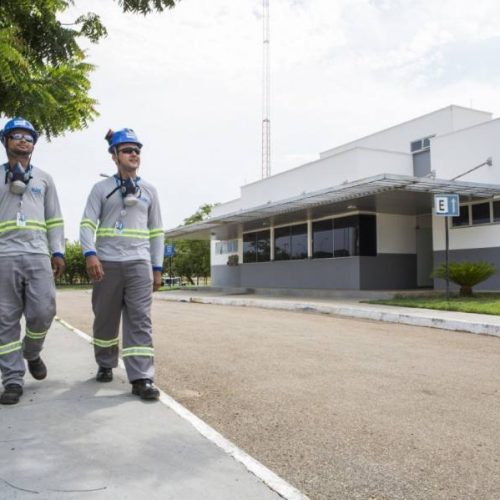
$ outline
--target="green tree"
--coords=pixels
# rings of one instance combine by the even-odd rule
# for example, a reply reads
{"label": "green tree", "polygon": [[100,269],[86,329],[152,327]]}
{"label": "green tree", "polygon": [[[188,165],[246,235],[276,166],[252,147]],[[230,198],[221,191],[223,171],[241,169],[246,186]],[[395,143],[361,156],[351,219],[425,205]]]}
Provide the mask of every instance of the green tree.
{"label": "green tree", "polygon": [[[22,115],[32,121],[35,126],[49,137],[59,135],[68,130],[82,129],[97,116],[97,101],[88,95],[90,88],[89,74],[95,68],[86,61],[85,54],[78,42],[83,38],[95,43],[108,34],[98,15],[90,12],[77,18],[73,23],[64,24],[59,19],[75,0],[0,0],[0,115],[11,116]],[[144,15],[174,7],[180,0],[116,0],[124,12],[139,13]]]}
{"label": "green tree", "polygon": [[200,206],[196,212],[192,215],[184,219],[184,226],[196,223],[196,222],[200,222],[208,218],[211,214],[212,210],[216,204],[211,204],[207,203]]}
{"label": "green tree", "polygon": [[[459,295],[462,296],[473,296],[472,288],[476,285],[489,278],[497,272],[496,267],[492,264],[484,261],[474,262],[465,261],[461,262],[451,262],[448,266],[448,276],[450,281],[460,286]],[[446,279],[446,264],[442,263],[436,268],[432,274],[432,277],[442,279]]]}
{"label": "green tree", "polygon": [[[206,240],[177,240],[175,243],[176,254],[172,259],[172,274],[183,277],[191,284],[195,284],[194,277],[199,285],[199,278],[204,278],[205,282],[210,275],[210,242]],[[208,218],[215,204],[204,204],[192,215],[184,220],[184,225],[191,224],[202,221]],[[169,270],[169,262],[167,258],[164,263],[164,268]]]}
{"label": "green tree", "polygon": [[87,284],[90,282],[86,272],[86,264],[79,241],[71,242],[67,241],[65,248],[65,259],[66,267],[65,272],[62,277],[58,280],[58,284],[74,285],[75,284]]}

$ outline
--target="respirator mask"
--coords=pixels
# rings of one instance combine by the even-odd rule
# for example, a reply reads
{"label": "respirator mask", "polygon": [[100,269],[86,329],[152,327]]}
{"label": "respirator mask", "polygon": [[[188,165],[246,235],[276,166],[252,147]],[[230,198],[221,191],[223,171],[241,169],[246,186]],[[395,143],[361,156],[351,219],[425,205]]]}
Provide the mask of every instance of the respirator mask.
{"label": "respirator mask", "polygon": [[137,177],[134,179],[131,178],[123,179],[121,177],[115,176],[115,178],[119,184],[116,188],[111,191],[106,197],[108,200],[116,191],[120,191],[122,196],[123,202],[126,207],[132,207],[136,205],[141,195],[141,190],[138,181],[141,179]]}
{"label": "respirator mask", "polygon": [[140,189],[137,183],[132,178],[128,178],[125,180],[121,180],[121,185],[120,190],[123,198],[124,206],[131,207],[136,205],[138,201],[140,194]]}
{"label": "respirator mask", "polygon": [[10,182],[10,190],[13,194],[22,195],[25,191],[28,183],[31,178],[30,171],[30,167],[24,169],[18,161],[13,169],[7,168],[5,178],[5,183]]}

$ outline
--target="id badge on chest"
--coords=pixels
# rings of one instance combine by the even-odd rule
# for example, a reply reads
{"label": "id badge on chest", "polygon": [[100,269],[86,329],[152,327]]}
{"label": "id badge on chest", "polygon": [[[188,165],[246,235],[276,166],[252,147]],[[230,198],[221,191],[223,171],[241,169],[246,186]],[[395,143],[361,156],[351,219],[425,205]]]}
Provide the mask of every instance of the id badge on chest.
{"label": "id badge on chest", "polygon": [[18,212],[16,216],[16,225],[19,227],[26,227],[26,218],[25,216],[22,212]]}
{"label": "id badge on chest", "polygon": [[117,234],[121,234],[123,233],[124,225],[122,221],[116,221],[114,228],[115,228],[115,233]]}

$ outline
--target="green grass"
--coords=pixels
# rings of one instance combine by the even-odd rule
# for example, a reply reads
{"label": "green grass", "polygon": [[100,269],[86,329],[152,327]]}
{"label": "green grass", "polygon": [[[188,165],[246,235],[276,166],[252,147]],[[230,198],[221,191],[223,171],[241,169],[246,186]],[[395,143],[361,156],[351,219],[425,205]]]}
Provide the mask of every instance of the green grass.
{"label": "green grass", "polygon": [[367,303],[399,306],[442,310],[496,315],[500,315],[500,294],[484,293],[483,294],[477,293],[474,297],[468,298],[459,297],[455,295],[450,296],[450,300],[446,302],[446,298],[442,295],[422,296],[404,296],[396,295],[393,299],[366,301]]}

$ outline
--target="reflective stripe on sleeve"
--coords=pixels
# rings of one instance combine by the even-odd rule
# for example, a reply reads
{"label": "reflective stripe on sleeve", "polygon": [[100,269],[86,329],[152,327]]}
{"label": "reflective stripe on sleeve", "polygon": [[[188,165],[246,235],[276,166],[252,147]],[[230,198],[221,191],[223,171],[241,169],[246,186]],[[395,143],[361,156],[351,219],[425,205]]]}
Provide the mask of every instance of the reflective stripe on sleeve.
{"label": "reflective stripe on sleeve", "polygon": [[80,224],[80,227],[87,227],[95,231],[97,227],[96,223],[95,223],[90,219],[83,219]]}
{"label": "reflective stripe on sleeve", "polygon": [[163,229],[159,228],[161,229],[154,229],[150,230],[150,239],[153,239],[161,236],[162,238],[164,234],[164,233]]}
{"label": "reflective stripe on sleeve", "polygon": [[51,218],[53,219],[48,219],[45,221],[47,229],[51,229],[64,226],[64,222],[62,218]]}

